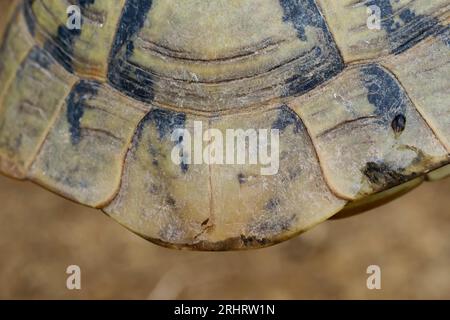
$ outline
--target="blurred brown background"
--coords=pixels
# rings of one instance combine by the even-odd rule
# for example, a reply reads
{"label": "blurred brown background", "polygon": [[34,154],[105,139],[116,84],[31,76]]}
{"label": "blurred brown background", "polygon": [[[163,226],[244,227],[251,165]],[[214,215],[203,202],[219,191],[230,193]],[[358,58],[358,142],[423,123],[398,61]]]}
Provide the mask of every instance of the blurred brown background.
{"label": "blurred brown background", "polygon": [[[172,299],[176,298],[197,299],[293,299],[344,298],[361,299],[384,298],[450,298],[450,179],[423,185],[411,193],[385,206],[362,215],[347,219],[327,222],[297,238],[273,247],[256,251],[211,253],[176,251],[158,247],[141,239],[123,228],[100,212],[74,204],[34,185],[0,177],[0,298],[53,299],[105,298],[110,299]],[[72,264],[80,265],[82,272],[82,291],[70,291],[66,289],[66,267]],[[366,286],[366,268],[373,263],[382,268],[382,290],[368,290]]]}

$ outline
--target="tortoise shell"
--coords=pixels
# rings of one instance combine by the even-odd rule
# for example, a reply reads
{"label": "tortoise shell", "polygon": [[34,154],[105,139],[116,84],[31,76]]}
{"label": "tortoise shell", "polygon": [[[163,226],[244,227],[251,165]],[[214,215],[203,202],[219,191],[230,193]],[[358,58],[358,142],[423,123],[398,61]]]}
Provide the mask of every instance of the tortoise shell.
{"label": "tortoise shell", "polygon": [[[239,0],[44,0],[2,1],[0,32],[0,172],[15,178],[31,180],[71,200],[100,209],[132,231],[153,242],[170,247],[203,250],[232,250],[266,246],[288,239],[337,214],[346,215],[367,209],[399,195],[428,179],[442,178],[450,174],[450,41],[448,0],[341,0],[269,0],[261,1]],[[275,149],[279,162],[274,174],[261,174],[265,163],[248,161],[256,152],[251,143],[252,132],[275,132],[278,140],[258,140]],[[230,143],[234,162],[226,162],[218,156],[227,147],[217,142],[235,129],[233,139],[243,138],[243,150]],[[201,144],[199,161],[192,160],[185,134],[172,139],[179,129],[198,134],[196,142]],[[67,19],[77,18],[71,4],[80,10],[80,28],[71,28]],[[233,152],[244,154],[245,161],[236,161]],[[368,26],[380,17],[374,29]],[[174,149],[180,160],[174,161]]]}

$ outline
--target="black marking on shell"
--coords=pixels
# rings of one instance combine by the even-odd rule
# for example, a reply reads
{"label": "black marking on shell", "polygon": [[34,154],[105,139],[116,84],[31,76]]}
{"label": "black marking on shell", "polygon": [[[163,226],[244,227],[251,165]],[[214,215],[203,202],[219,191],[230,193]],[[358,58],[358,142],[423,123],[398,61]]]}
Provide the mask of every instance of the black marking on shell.
{"label": "black marking on shell", "polygon": [[438,32],[437,36],[450,50],[450,25],[448,25]]}
{"label": "black marking on shell", "polygon": [[47,70],[54,61],[52,57],[44,50],[36,46],[34,46],[29,53],[27,59],[28,60],[37,64],[42,68]]}
{"label": "black marking on shell", "polygon": [[303,122],[302,121],[298,115],[290,108],[286,105],[282,105],[279,109],[278,116],[276,120],[272,123],[272,129],[277,129],[281,132],[280,133],[285,131],[287,127],[293,125],[293,132],[297,134],[297,133],[301,132],[302,128],[304,128]]}
{"label": "black marking on shell", "polygon": [[124,6],[121,18],[119,22],[118,28],[111,51],[111,57],[115,57],[119,52],[126,44],[130,42],[135,35],[143,26],[147,17],[147,15],[152,5],[152,0],[127,0]]}
{"label": "black marking on shell", "polygon": [[[69,73],[74,73],[73,65],[74,43],[77,38],[81,35],[83,22],[83,13],[81,17],[81,29],[74,29],[72,30],[68,29],[66,25],[62,24],[58,27],[56,36],[53,36],[44,42],[44,48],[49,51],[56,61],[62,65]],[[24,15],[27,26],[30,33],[35,37],[36,31],[36,18],[34,15],[32,7],[33,0],[27,0],[24,5]],[[79,6],[82,12],[89,6],[93,4],[96,0],[78,0],[73,3]]]}
{"label": "black marking on shell", "polygon": [[[180,148],[180,154],[181,160],[180,167],[182,172],[185,173],[188,171],[189,167],[189,166],[185,161],[185,156],[183,148]],[[180,136],[179,139],[176,144],[180,146],[183,146],[181,145],[183,142],[183,136]]]}
{"label": "black marking on shell", "polygon": [[[154,125],[158,133],[158,137],[160,141],[171,137],[168,137],[177,129],[185,127],[186,118],[186,114],[184,113],[161,109],[153,109],[142,119],[137,128],[135,136],[133,140],[133,145],[136,146],[142,138],[142,133],[145,128],[150,125]],[[149,152],[153,157],[152,163],[154,166],[158,166],[159,162],[157,158],[159,155],[153,144],[148,145]],[[189,167],[187,163],[181,162],[180,168],[183,173],[187,172]],[[175,142],[175,145],[182,143],[182,139]],[[181,156],[183,160],[183,155],[181,155]]]}
{"label": "black marking on shell", "polygon": [[176,201],[172,196],[168,195],[167,194],[166,200],[166,204],[172,207],[175,207],[176,205]]}
{"label": "black marking on shell", "polygon": [[184,174],[185,173],[188,171],[189,167],[188,163],[187,165],[183,160],[180,165],[181,170]]}
{"label": "black marking on shell", "polygon": [[32,0],[26,0],[24,3],[23,8],[24,16],[26,24],[29,31],[32,36],[35,36],[36,27],[36,23],[35,19],[33,15],[31,6],[32,4]]}
{"label": "black marking on shell", "polygon": [[263,238],[258,238],[254,236],[247,236],[241,235],[240,239],[245,247],[251,247],[255,246],[255,244],[263,246],[266,245],[271,242],[267,239]]}
{"label": "black marking on shell", "polygon": [[69,129],[71,136],[71,143],[76,146],[81,140],[81,126],[80,122],[84,114],[84,110],[87,104],[87,101],[91,99],[97,94],[99,82],[82,80],[74,86],[74,87],[66,100],[67,106],[67,112],[66,116],[69,124]]}
{"label": "black marking on shell", "polygon": [[327,32],[328,32],[325,22],[313,0],[306,0],[302,1],[294,0],[280,0],[280,3],[283,9],[284,16],[283,17],[283,21],[292,23],[295,28],[297,32],[298,37],[303,41],[308,41],[305,28],[309,26],[322,29]]}
{"label": "black marking on shell", "polygon": [[144,117],[139,126],[138,131],[139,137],[142,133],[143,127],[149,123],[153,123],[158,131],[159,139],[161,140],[178,128],[185,128],[186,115],[185,113],[170,111],[172,110],[157,109],[153,109]]}
{"label": "black marking on shell", "polygon": [[[60,25],[57,30],[57,35],[51,39],[47,40],[44,44],[44,48],[49,51],[54,58],[70,73],[74,73],[73,65],[74,45],[75,40],[81,35],[83,27],[83,14],[81,17],[81,29],[74,29],[72,30],[68,29],[66,25]],[[75,4],[80,6],[82,10],[87,8],[87,7],[95,2],[95,0],[78,0]],[[68,18],[70,15],[68,13]]]}
{"label": "black marking on shell", "polygon": [[[341,58],[337,54],[329,54],[323,55],[323,49],[316,47],[313,50],[313,55],[308,58],[308,63],[299,67],[296,71],[296,75],[290,78],[286,81],[287,85],[287,89],[284,96],[301,95],[311,90],[340,73],[345,67],[345,66]],[[315,64],[319,62],[324,65],[319,69]],[[317,67],[317,70],[312,69]]]}
{"label": "black marking on shell", "polygon": [[369,7],[374,5],[379,7],[381,11],[381,26],[387,33],[391,49],[391,53],[396,54],[402,53],[415,45],[424,39],[439,32],[444,26],[435,18],[423,15],[418,15],[409,8],[406,8],[399,10],[398,15],[399,20],[395,19],[396,15],[392,5],[392,1],[388,0],[370,0],[365,2],[365,5]]}
{"label": "black marking on shell", "polygon": [[282,181],[288,183],[297,179],[300,175],[302,171],[301,167],[289,167],[287,170],[287,172],[281,176]]}
{"label": "black marking on shell", "polygon": [[368,92],[368,101],[375,107],[374,114],[385,124],[391,123],[396,116],[400,114],[404,115],[406,112],[406,108],[407,98],[405,93],[398,83],[396,79],[377,64],[370,64],[361,68],[361,77]]}
{"label": "black marking on shell", "polygon": [[266,203],[265,207],[264,207],[266,211],[270,211],[272,212],[276,210],[279,206],[280,204],[280,199],[278,198],[272,198]]}
{"label": "black marking on shell", "polygon": [[57,182],[67,186],[71,188],[83,189],[87,189],[92,187],[89,181],[82,178],[78,178],[78,172],[81,170],[79,165],[72,166],[68,168],[62,172],[55,172],[51,167],[51,163],[45,160],[44,165],[45,171],[48,172],[49,176]]}
{"label": "black marking on shell", "polygon": [[241,185],[246,183],[247,182],[247,178],[243,173],[239,173],[237,176],[237,178],[240,185],[241,183]]}
{"label": "black marking on shell", "polygon": [[370,183],[380,188],[386,188],[395,186],[406,182],[410,180],[415,176],[411,175],[407,175],[403,174],[401,169],[395,170],[385,163],[381,162],[380,163],[374,162],[368,162],[364,168],[363,168],[362,172],[367,178]]}
{"label": "black marking on shell", "polygon": [[394,132],[398,134],[399,134],[405,130],[406,124],[406,119],[404,115],[402,114],[398,114],[393,120],[391,124],[391,126]]}
{"label": "black marking on shell", "polygon": [[262,239],[271,238],[280,234],[290,229],[292,225],[296,218],[296,215],[286,215],[283,211],[281,206],[283,201],[277,197],[273,197],[268,200],[264,206],[264,210],[261,216],[257,217],[249,224],[247,233],[251,236],[257,239]]}
{"label": "black marking on shell", "polygon": [[44,48],[49,51],[54,58],[69,72],[72,73],[74,72],[73,67],[73,47],[75,39],[81,35],[81,30],[76,29],[70,30],[64,25],[59,25],[56,38],[45,41]]}
{"label": "black marking on shell", "polygon": [[83,8],[85,8],[95,3],[95,0],[79,0],[77,1],[79,6]]}
{"label": "black marking on shell", "polygon": [[157,195],[161,193],[161,186],[154,183],[151,183],[151,184],[148,189],[150,193],[150,194]]}
{"label": "black marking on shell", "polygon": [[184,243],[178,243],[168,242],[161,239],[149,237],[143,234],[139,234],[141,237],[161,246],[169,248],[175,248],[180,249],[185,248],[189,248],[193,250],[208,251],[225,251],[248,248],[255,248],[264,247],[269,245],[274,244],[273,240],[264,238],[260,239],[256,237],[252,236],[248,236],[242,235],[240,237],[236,237],[228,238],[224,240],[215,242],[205,241],[204,240],[192,242]]}
{"label": "black marking on shell", "polygon": [[306,32],[306,27],[312,27],[321,30],[323,37],[322,42],[314,47],[307,60],[307,62],[298,67],[294,75],[286,81],[287,88],[284,96],[300,95],[311,90],[320,84],[341,72],[345,66],[343,59],[320,11],[313,0],[297,1],[299,0],[279,0],[284,13],[283,20],[285,22],[292,23],[297,32],[298,38],[303,41],[309,41]]}
{"label": "black marking on shell", "polygon": [[134,52],[134,37],[144,25],[152,5],[153,0],[127,0],[125,4],[114,41],[110,53],[110,61],[108,71],[108,79],[112,86],[130,96],[136,99],[146,102],[153,100],[153,78],[147,73],[127,62]]}
{"label": "black marking on shell", "polygon": [[296,218],[296,215],[284,216],[286,215],[280,215],[276,212],[270,212],[270,214],[268,213],[259,218],[255,221],[249,226],[249,234],[259,239],[270,238],[278,235],[290,229],[292,225]]}

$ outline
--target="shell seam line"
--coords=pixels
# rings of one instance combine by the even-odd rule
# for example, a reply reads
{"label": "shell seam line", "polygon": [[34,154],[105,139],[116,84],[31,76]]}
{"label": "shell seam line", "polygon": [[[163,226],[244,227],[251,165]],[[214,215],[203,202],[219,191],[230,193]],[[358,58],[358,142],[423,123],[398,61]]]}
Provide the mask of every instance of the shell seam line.
{"label": "shell seam line", "polygon": [[120,175],[120,180],[116,189],[112,195],[96,208],[103,210],[102,211],[109,215],[104,209],[105,209],[113,203],[119,195],[122,189],[124,182],[124,177],[127,167],[126,169],[127,164],[127,160],[131,155],[133,147],[133,143],[137,137],[139,129],[149,113],[153,111],[154,107],[149,110],[143,113],[143,116],[139,120],[135,126],[134,130],[130,136],[130,138],[125,141],[127,148],[125,152],[121,162]]}
{"label": "shell seam line", "polygon": [[288,105],[287,105],[290,110],[299,117],[305,129],[313,150],[319,166],[323,179],[330,193],[342,200],[350,201],[354,200],[341,194],[333,188],[332,188],[330,182],[329,184],[328,178],[323,167],[323,165],[316,146],[309,129],[305,122],[303,120],[300,114],[293,109]]}
{"label": "shell seam line", "polygon": [[335,47],[341,59],[341,61],[345,70],[346,64],[342,51],[339,46],[335,36],[332,31],[330,27],[329,23],[326,16],[325,15],[324,11],[317,0],[314,0],[315,5],[323,20],[326,26],[327,30],[335,45]]}
{"label": "shell seam line", "polygon": [[[209,160],[208,167],[208,181],[209,201],[209,221],[213,226],[214,224],[214,203],[213,184],[212,169],[212,165]],[[211,127],[211,119],[208,119],[208,129],[212,128]],[[206,227],[204,231],[207,231]]]}
{"label": "shell seam line", "polygon": [[[43,139],[39,142],[34,151],[34,155],[32,160],[26,166],[26,175],[29,180],[29,176],[30,170],[33,165],[36,161],[43,147],[43,146],[47,140],[49,135],[53,128],[58,118],[61,114],[63,109],[63,105],[65,100],[67,97],[67,95],[61,98],[55,111],[49,122],[49,125],[46,127]],[[73,81],[72,85],[68,91],[69,95],[72,90],[73,90],[79,79],[75,78],[75,76],[74,75],[72,81]]]}

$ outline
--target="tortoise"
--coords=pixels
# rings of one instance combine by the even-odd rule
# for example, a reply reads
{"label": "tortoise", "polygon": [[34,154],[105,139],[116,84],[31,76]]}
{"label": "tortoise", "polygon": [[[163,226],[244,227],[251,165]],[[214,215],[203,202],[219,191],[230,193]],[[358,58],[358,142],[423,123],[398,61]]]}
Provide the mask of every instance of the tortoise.
{"label": "tortoise", "polygon": [[[450,41],[448,0],[261,0],[42,0],[2,1],[0,36],[0,171],[10,177],[30,180],[73,201],[101,210],[135,233],[157,244],[173,248],[201,250],[229,250],[265,247],[291,238],[329,218],[356,214],[400,196],[425,181],[440,179],[450,175]],[[277,169],[271,174],[262,174],[269,162],[262,163],[261,146],[266,146]],[[72,28],[67,21],[75,18],[79,8],[80,28]],[[224,149],[230,152],[229,162],[223,159]],[[191,140],[185,132],[195,132]]]}

